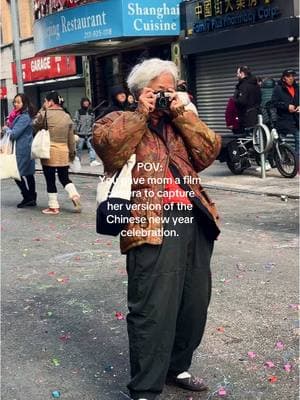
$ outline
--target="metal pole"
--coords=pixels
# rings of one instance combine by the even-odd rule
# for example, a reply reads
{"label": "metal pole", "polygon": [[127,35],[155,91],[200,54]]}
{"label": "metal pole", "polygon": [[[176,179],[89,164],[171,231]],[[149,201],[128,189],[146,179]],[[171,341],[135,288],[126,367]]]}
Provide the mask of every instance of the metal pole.
{"label": "metal pole", "polygon": [[258,115],[259,134],[260,153],[261,171],[261,178],[264,179],[266,178],[265,161],[265,157],[263,139],[263,130],[262,126],[261,126],[263,122],[263,118],[261,114]]}
{"label": "metal pole", "polygon": [[13,39],[14,55],[16,66],[17,84],[19,93],[24,93],[24,89],[22,71],[21,59],[20,44],[20,40],[19,21],[17,7],[17,0],[10,0],[11,8],[11,19],[12,25]]}

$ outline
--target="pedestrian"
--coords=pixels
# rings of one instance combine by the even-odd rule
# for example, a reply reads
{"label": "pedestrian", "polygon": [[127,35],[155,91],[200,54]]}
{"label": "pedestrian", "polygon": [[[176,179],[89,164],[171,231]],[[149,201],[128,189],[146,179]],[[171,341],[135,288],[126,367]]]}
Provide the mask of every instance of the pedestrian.
{"label": "pedestrian", "polygon": [[94,150],[93,146],[91,142],[92,136],[92,128],[95,118],[94,114],[91,108],[91,101],[86,97],[82,97],[80,104],[81,108],[76,111],[74,118],[75,125],[75,129],[79,138],[77,142],[76,151],[77,149],[77,155],[81,162],[82,155],[82,151],[85,144],[87,148],[89,155],[90,166],[94,167],[95,166],[99,166],[100,164],[96,159],[96,154]]}
{"label": "pedestrian", "polygon": [[231,130],[234,134],[238,134],[237,135],[241,133],[240,128],[238,113],[238,112],[235,101],[233,97],[230,97],[228,100],[225,112],[225,115],[226,127]]}
{"label": "pedestrian", "polygon": [[122,85],[116,85],[118,86],[113,86],[110,90],[110,101],[108,106],[102,110],[98,118],[102,118],[103,117],[107,114],[114,111],[123,111],[128,110],[127,96],[126,91]]}
{"label": "pedestrian", "polygon": [[279,134],[285,136],[289,134],[293,135],[295,139],[295,147],[298,159],[299,161],[299,110],[300,112],[299,103],[299,88],[295,80],[296,72],[292,69],[287,69],[282,72],[281,78],[278,83],[278,84],[274,89],[272,97],[272,103],[277,111],[277,116],[276,127]]}
{"label": "pedestrian", "polygon": [[[105,172],[110,175],[122,167],[132,154],[136,153],[136,164],[132,171],[132,218],[121,233],[121,252],[127,255],[128,289],[128,309],[127,323],[129,340],[131,380],[128,386],[132,399],[153,400],[161,393],[165,382],[193,391],[207,390],[207,386],[202,379],[197,378],[188,371],[191,364],[193,353],[200,343],[204,331],[211,292],[211,281],[210,262],[214,241],[220,232],[216,222],[218,217],[214,204],[205,192],[199,182],[198,172],[208,167],[217,157],[221,144],[220,138],[191,111],[185,109],[176,92],[178,73],[176,63],[155,58],[146,60],[135,66],[127,79],[128,87],[138,101],[136,112],[113,112],[95,123],[93,137],[95,149],[104,164]],[[168,103],[159,101],[160,92],[172,94]],[[177,224],[181,216],[186,223]]]}
{"label": "pedestrian", "polygon": [[130,111],[135,111],[137,107],[137,103],[133,95],[129,93],[127,97],[127,109]]}
{"label": "pedestrian", "polygon": [[257,79],[250,71],[249,67],[245,66],[240,66],[237,70],[238,83],[235,90],[234,96],[234,100],[238,111],[238,115],[241,132],[249,131],[251,132],[252,128],[257,124],[258,120],[258,114],[260,109],[261,97],[261,92],[260,87],[257,82]]}
{"label": "pedestrian", "polygon": [[188,92],[187,83],[187,82],[183,80],[179,80],[177,84],[177,86],[176,90],[178,94],[178,96],[183,104],[186,110],[190,110],[196,114],[198,117],[198,112],[196,107],[192,101],[192,95]]}
{"label": "pedestrian", "polygon": [[48,127],[50,134],[50,159],[41,159],[41,162],[47,186],[48,200],[48,208],[42,210],[43,214],[56,215],[60,213],[60,207],[58,201],[58,196],[56,184],[56,172],[57,172],[59,180],[67,192],[74,205],[76,213],[81,211],[80,196],[75,186],[69,178],[69,162],[74,160],[75,156],[75,140],[73,130],[73,122],[69,115],[63,109],[60,104],[60,98],[57,92],[53,91],[46,95],[43,109],[38,114],[34,122],[34,127],[36,131]]}
{"label": "pedestrian", "polygon": [[34,115],[34,109],[28,97],[23,93],[19,93],[14,97],[13,104],[13,109],[9,115],[8,118],[6,127],[4,127],[3,132],[9,135],[11,140],[15,142],[17,164],[21,180],[22,181],[15,180],[15,181],[21,192],[23,199],[17,206],[19,208],[23,208],[29,206],[36,206],[37,195],[34,175],[35,173],[35,161],[31,159],[31,147],[33,136],[32,119]]}

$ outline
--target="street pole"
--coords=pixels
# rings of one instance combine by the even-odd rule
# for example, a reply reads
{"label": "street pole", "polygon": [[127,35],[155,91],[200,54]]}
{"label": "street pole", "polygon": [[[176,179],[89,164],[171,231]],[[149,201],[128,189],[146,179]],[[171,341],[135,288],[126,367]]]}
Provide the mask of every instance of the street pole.
{"label": "street pole", "polygon": [[22,71],[21,59],[20,44],[20,40],[19,21],[17,7],[17,0],[10,0],[11,8],[11,19],[12,25],[13,41],[14,55],[16,66],[17,84],[19,93],[24,93],[24,89]]}

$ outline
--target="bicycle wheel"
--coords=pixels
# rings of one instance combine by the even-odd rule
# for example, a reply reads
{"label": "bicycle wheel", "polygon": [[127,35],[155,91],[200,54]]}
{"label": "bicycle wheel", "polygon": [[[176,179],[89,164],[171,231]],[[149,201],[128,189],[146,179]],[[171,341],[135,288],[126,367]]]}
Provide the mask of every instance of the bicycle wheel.
{"label": "bicycle wheel", "polygon": [[298,162],[297,157],[295,152],[290,146],[285,143],[281,143],[275,151],[274,154],[274,158],[276,166],[278,170],[282,176],[288,178],[292,178],[296,176],[298,169]]}

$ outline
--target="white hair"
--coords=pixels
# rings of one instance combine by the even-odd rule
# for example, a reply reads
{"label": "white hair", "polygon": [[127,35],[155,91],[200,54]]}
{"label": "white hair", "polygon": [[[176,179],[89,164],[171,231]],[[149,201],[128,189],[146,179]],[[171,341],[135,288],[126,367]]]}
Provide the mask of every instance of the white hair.
{"label": "white hair", "polygon": [[140,92],[140,91],[150,83],[150,81],[156,78],[160,75],[164,73],[168,73],[172,75],[176,84],[178,77],[178,70],[176,65],[173,61],[162,60],[158,58],[152,58],[144,61],[134,66],[127,79],[127,84],[130,91],[137,98]]}

